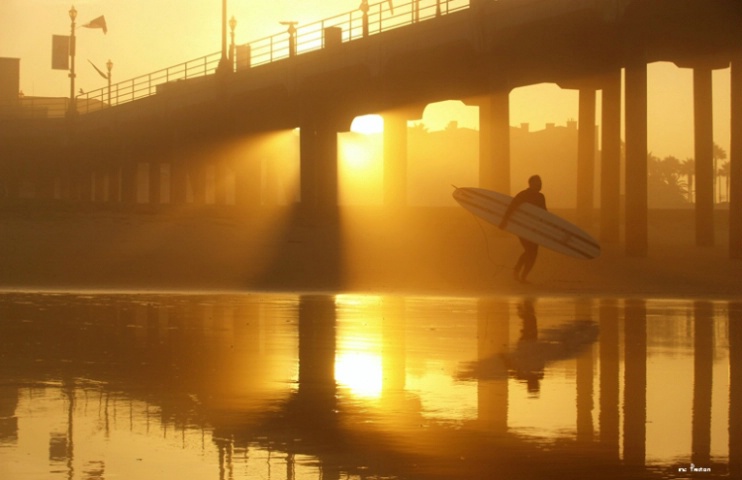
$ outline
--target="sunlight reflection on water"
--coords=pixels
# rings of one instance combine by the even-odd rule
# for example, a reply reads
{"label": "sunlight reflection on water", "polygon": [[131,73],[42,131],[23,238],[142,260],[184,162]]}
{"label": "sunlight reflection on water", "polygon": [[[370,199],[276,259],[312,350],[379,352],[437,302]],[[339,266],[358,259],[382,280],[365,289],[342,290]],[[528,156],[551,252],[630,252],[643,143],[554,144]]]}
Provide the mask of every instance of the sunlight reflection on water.
{"label": "sunlight reflection on water", "polygon": [[705,477],[731,477],[740,460],[740,315],[740,305],[724,302],[566,298],[492,298],[266,294],[222,295],[8,293],[0,295],[0,477],[22,480],[132,478],[246,479],[269,478],[539,478],[557,473],[572,478],[680,477],[691,464],[712,470]]}

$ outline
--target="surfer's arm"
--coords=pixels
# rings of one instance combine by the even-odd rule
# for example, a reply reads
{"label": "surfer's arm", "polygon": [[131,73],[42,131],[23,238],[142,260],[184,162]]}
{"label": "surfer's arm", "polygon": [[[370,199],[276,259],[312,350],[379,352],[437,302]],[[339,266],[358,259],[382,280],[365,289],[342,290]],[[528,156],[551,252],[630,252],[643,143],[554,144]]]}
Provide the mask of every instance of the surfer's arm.
{"label": "surfer's arm", "polygon": [[513,213],[522,202],[523,204],[523,200],[517,195],[510,203],[507,208],[499,225],[501,229],[505,228],[510,218]]}
{"label": "surfer's arm", "polygon": [[499,224],[499,228],[503,230],[506,226],[509,220],[509,218],[511,214],[512,213],[510,209],[508,209]]}

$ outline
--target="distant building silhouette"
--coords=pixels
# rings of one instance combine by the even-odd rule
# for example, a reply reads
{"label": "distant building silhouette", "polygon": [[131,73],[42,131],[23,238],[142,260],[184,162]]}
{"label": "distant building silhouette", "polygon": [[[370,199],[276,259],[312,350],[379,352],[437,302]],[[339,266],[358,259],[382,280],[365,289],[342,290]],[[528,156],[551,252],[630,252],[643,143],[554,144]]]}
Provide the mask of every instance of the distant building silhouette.
{"label": "distant building silhouette", "polygon": [[[523,124],[519,127],[511,127],[511,185],[519,191],[529,176],[538,173],[544,181],[544,191],[548,192],[549,208],[576,208],[577,174],[578,123],[573,120],[568,120],[565,127],[548,122],[543,130],[531,131],[529,124]],[[596,157],[595,205],[599,205],[599,155],[596,144],[595,159]]]}
{"label": "distant building silhouette", "polygon": [[[446,130],[429,132],[420,126],[409,128],[409,205],[453,205],[448,185],[465,186],[474,186],[478,184],[479,159],[479,131],[468,128],[460,128],[453,122]],[[568,121],[566,127],[548,123],[543,130],[531,131],[528,124],[523,124],[519,127],[511,127],[511,183],[517,190],[531,174],[538,173],[544,180],[544,188],[549,194],[549,208],[576,208],[577,157],[577,138],[578,130],[576,121]],[[599,153],[596,146],[596,205],[599,205]]]}

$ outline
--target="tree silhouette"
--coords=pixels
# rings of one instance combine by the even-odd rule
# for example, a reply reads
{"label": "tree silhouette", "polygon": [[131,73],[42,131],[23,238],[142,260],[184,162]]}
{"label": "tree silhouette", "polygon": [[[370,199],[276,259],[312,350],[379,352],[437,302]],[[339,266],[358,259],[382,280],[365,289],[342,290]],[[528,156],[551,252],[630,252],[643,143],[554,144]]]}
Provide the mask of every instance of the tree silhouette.
{"label": "tree silhouette", "polygon": [[718,160],[727,160],[727,154],[725,150],[721,148],[718,144],[714,143],[713,150],[713,168],[715,177],[714,182],[714,189],[716,193],[715,196],[717,200],[717,203],[720,202],[721,190],[718,185],[719,181],[719,173]]}
{"label": "tree silhouette", "polygon": [[686,177],[686,181],[687,197],[688,201],[692,203],[695,201],[694,183],[695,171],[695,159],[690,157],[680,163],[680,173]]}
{"label": "tree silhouette", "polygon": [[648,173],[648,188],[650,197],[654,206],[664,208],[685,206],[688,202],[687,184],[681,180],[681,162],[676,157],[670,156],[660,159],[650,152],[647,157]]}
{"label": "tree silhouette", "polygon": [[[719,177],[725,177],[725,195],[724,199],[727,203],[729,201],[730,189],[730,162],[726,160],[716,172]],[[720,194],[719,202],[721,203],[721,196]]]}

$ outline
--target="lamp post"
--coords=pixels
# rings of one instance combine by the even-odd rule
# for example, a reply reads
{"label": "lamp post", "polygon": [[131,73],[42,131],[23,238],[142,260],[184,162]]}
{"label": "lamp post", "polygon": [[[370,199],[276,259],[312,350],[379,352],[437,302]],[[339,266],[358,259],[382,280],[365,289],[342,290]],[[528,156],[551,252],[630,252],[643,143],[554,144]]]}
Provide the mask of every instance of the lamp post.
{"label": "lamp post", "polygon": [[289,37],[289,57],[293,57],[297,54],[296,35],[297,30],[296,25],[299,22],[293,21],[281,21],[280,24],[288,27],[287,30]]}
{"label": "lamp post", "polygon": [[234,16],[232,16],[229,22],[230,32],[231,38],[229,59],[230,67],[233,70],[235,66],[235,51],[236,47],[235,40],[235,31],[237,22]]}
{"label": "lamp post", "polygon": [[69,11],[69,17],[71,21],[71,30],[69,50],[70,58],[70,71],[69,75],[70,79],[70,101],[68,113],[68,116],[72,117],[76,115],[75,82],[76,73],[75,72],[75,57],[76,47],[75,26],[75,22],[77,15],[77,11],[73,5]]}
{"label": "lamp post", "polygon": [[227,0],[222,0],[222,25],[221,48],[221,58],[217,67],[217,73],[223,74],[231,71],[229,64],[229,60],[227,54]]}
{"label": "lamp post", "polygon": [[362,13],[362,35],[364,38],[369,36],[369,20],[368,16],[369,8],[368,0],[362,0],[361,4],[359,8]]}
{"label": "lamp post", "polygon": [[107,76],[108,86],[108,102],[109,108],[111,105],[111,90],[112,74],[113,62],[109,59],[106,64],[107,72],[108,72]]}

